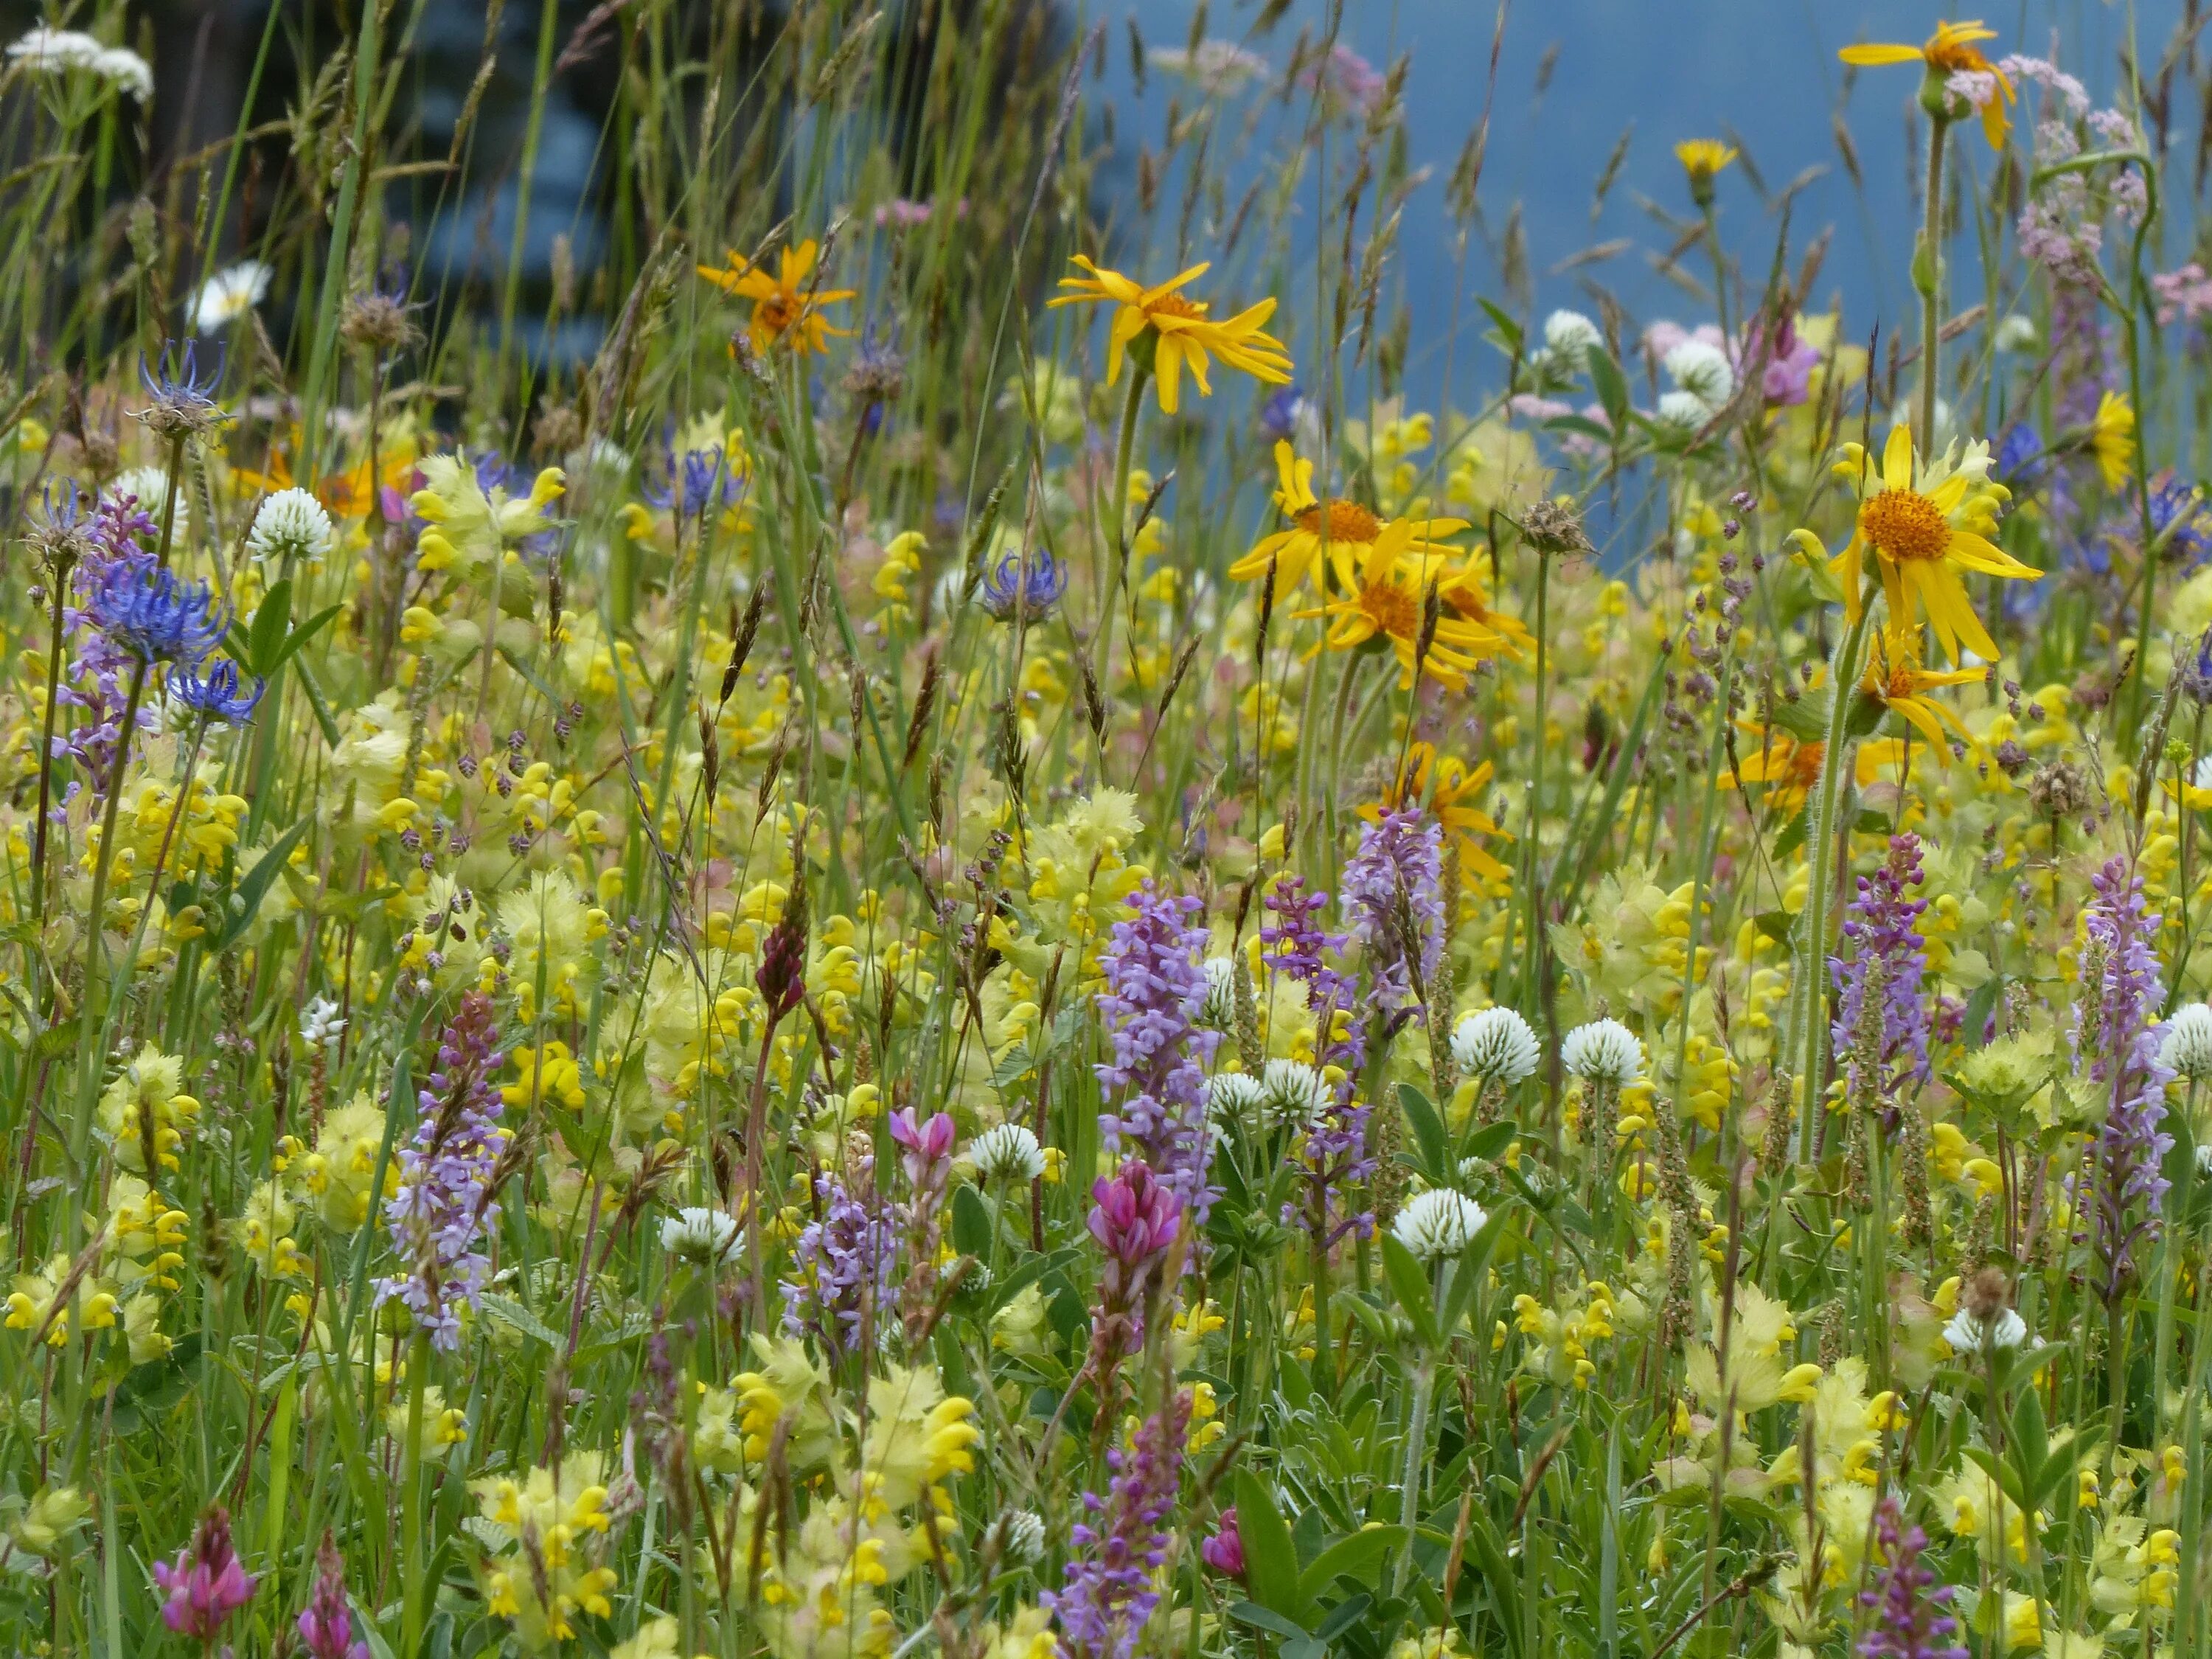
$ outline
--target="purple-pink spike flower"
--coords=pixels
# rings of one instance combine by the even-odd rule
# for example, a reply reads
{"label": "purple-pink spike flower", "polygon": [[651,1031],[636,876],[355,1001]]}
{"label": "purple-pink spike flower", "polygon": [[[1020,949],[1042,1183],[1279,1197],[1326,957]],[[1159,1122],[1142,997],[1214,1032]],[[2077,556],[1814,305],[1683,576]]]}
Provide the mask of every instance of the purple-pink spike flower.
{"label": "purple-pink spike flower", "polygon": [[1101,1177],[1093,1185],[1094,1206],[1088,1218],[1089,1231],[1108,1256],[1107,1278],[1118,1288],[1139,1285],[1170,1249],[1179,1229],[1183,1206],[1175,1194],[1165,1187],[1142,1160],[1132,1160],[1109,1179]]}
{"label": "purple-pink spike flower", "polygon": [[304,1650],[311,1659],[370,1659],[371,1650],[367,1642],[356,1639],[354,1617],[346,1590],[343,1559],[327,1533],[318,1553],[318,1573],[307,1605],[296,1620],[296,1628]]}
{"label": "purple-pink spike flower", "polygon": [[888,1123],[891,1138],[902,1150],[902,1163],[909,1181],[920,1188],[935,1166],[950,1159],[956,1137],[954,1119],[942,1111],[919,1123],[913,1109],[903,1109],[892,1114]]}
{"label": "purple-pink spike flower", "polygon": [[2076,1032],[2077,1058],[2110,1093],[2106,1115],[2094,1149],[2095,1289],[2108,1306],[2116,1303],[2137,1278],[2135,1246],[2157,1238],[2166,1182],[2160,1170],[2173,1138],[2161,1130],[2172,1073],[2163,1064],[2158,1012],[2164,1000],[2159,960],[2152,946],[2160,917],[2148,911],[2142,880],[2116,856],[2091,878],[2094,896],[2084,913],[2083,931],[2101,953],[2104,976],[2095,990],[2095,1030]]}
{"label": "purple-pink spike flower", "polygon": [[1200,1545],[1200,1555],[1206,1564],[1226,1577],[1241,1581],[1246,1574],[1246,1562],[1236,1506],[1231,1505],[1222,1510],[1218,1531]]}
{"label": "purple-pink spike flower", "polygon": [[[1841,924],[1842,950],[1828,964],[1838,994],[1832,1038],[1854,1098],[1879,1098],[1887,1110],[1899,1088],[1929,1076],[1928,1013],[1923,992],[1927,951],[1916,927],[1928,901],[1907,896],[1923,878],[1918,836],[1905,832],[1892,838],[1885,863],[1857,882],[1857,894]],[[1858,1053],[1869,986],[1878,982],[1882,1000],[1878,1053]]]}
{"label": "purple-pink spike flower", "polygon": [[173,1632],[204,1643],[212,1642],[233,1614],[252,1601],[257,1577],[244,1571],[233,1548],[229,1516],[217,1504],[203,1514],[191,1544],[173,1564],[157,1562],[152,1569],[155,1583],[167,1597],[161,1608],[162,1620]]}
{"label": "purple-pink spike flower", "polygon": [[1130,1449],[1112,1449],[1107,1457],[1115,1474],[1105,1498],[1086,1491],[1082,1501],[1091,1518],[1071,1528],[1072,1553],[1061,1590],[1040,1596],[1059,1621],[1067,1649],[1079,1659],[1130,1659],[1159,1599],[1155,1575],[1166,1557],[1170,1534],[1165,1528],[1178,1492],[1181,1458],[1191,1406],[1190,1392],[1178,1387],[1139,1430]]}
{"label": "purple-pink spike flower", "polygon": [[1876,1510],[1876,1558],[1882,1565],[1879,1583],[1861,1592],[1860,1604],[1872,1612],[1869,1627],[1856,1650],[1862,1659],[1970,1659],[1969,1649],[1954,1640],[1960,1627],[1947,1610],[1953,1593],[1948,1587],[1937,1587],[1935,1573],[1922,1563],[1928,1540],[1920,1527],[1905,1528],[1896,1499],[1885,1497]]}
{"label": "purple-pink spike flower", "polygon": [[1113,926],[1110,942],[1100,955],[1108,988],[1097,1002],[1112,1037],[1113,1057],[1095,1068],[1103,1090],[1119,1103],[1100,1121],[1107,1149],[1142,1159],[1201,1223],[1214,1196],[1207,1181],[1212,1150],[1203,1068],[1222,1036],[1199,1024],[1209,989],[1202,962],[1207,938],[1191,921],[1203,908],[1198,898],[1172,895],[1147,882],[1128,899],[1130,915]]}

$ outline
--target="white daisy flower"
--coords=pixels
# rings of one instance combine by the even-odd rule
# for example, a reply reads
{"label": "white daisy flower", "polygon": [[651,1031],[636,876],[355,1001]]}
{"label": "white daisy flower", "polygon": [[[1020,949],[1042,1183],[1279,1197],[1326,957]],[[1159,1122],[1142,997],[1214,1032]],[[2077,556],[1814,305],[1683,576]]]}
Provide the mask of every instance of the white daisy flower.
{"label": "white daisy flower", "polygon": [[267,296],[273,273],[270,267],[260,260],[247,260],[212,274],[203,283],[190,307],[189,320],[197,332],[211,334],[235,320]]}

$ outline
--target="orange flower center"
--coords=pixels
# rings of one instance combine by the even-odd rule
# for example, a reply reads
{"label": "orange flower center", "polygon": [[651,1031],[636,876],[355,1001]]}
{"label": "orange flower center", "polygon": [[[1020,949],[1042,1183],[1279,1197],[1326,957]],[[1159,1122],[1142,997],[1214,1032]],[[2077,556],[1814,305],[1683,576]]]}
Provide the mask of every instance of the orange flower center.
{"label": "orange flower center", "polygon": [[756,301],[755,325],[772,334],[780,334],[798,320],[804,310],[804,304],[796,295],[780,295]]}
{"label": "orange flower center", "polygon": [[1306,509],[1297,515],[1296,523],[1309,534],[1322,536],[1325,520],[1327,539],[1332,543],[1372,544],[1378,538],[1382,523],[1374,513],[1355,502],[1333,498],[1322,505]]}
{"label": "orange flower center", "polygon": [[1911,489],[1887,489],[1865,503],[1858,517],[1861,532],[1882,554],[1893,561],[1941,560],[1949,550],[1951,530],[1945,514],[1929,497]]}
{"label": "orange flower center", "polygon": [[1890,701],[1899,701],[1909,698],[1914,695],[1913,672],[1909,666],[1898,666],[1891,669],[1887,677],[1885,696]]}
{"label": "orange flower center", "polygon": [[1170,292],[1151,301],[1143,307],[1147,316],[1163,316],[1184,319],[1201,318],[1206,314],[1206,303],[1191,301],[1178,293]]}
{"label": "orange flower center", "polygon": [[1987,72],[1992,67],[1984,54],[1974,46],[1950,43],[1939,38],[1923,47],[1923,60],[1928,67],[1947,76],[1961,71]]}
{"label": "orange flower center", "polygon": [[1790,771],[1792,784],[1808,789],[1818,783],[1825,754],[1825,743],[1814,742],[1799,744],[1790,757]]}
{"label": "orange flower center", "polygon": [[1421,601],[1395,584],[1388,582],[1362,586],[1355,602],[1361,612],[1372,623],[1378,633],[1411,641],[1418,637],[1421,617]]}

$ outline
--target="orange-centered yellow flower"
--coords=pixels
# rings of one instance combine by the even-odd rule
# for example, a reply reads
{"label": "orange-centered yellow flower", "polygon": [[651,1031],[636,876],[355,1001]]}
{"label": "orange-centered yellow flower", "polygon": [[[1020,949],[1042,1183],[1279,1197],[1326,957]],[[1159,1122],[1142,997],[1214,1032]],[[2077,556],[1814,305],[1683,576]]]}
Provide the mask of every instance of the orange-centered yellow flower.
{"label": "orange-centered yellow flower", "polygon": [[1952,709],[1924,695],[1929,689],[1976,683],[1985,678],[1980,669],[1930,672],[1921,666],[1922,644],[1918,624],[1901,625],[1893,621],[1885,625],[1861,680],[1861,691],[1905,719],[1926,738],[1937,756],[1947,762],[1950,757],[1950,740],[1944,729],[1947,724],[1970,746],[1973,738]]}
{"label": "orange-centered yellow flower", "polygon": [[2033,580],[2041,574],[2002,551],[1990,538],[2009,491],[1990,479],[1988,446],[1978,441],[1947,452],[1931,465],[1922,466],[1907,426],[1893,427],[1876,472],[1860,445],[1845,444],[1834,471],[1858,490],[1860,505],[1850,540],[1830,565],[1841,583],[1848,615],[1856,622],[1862,602],[1862,573],[1866,553],[1875,554],[1893,623],[1909,626],[1924,605],[1939,641],[1955,663],[1964,648],[1994,661],[1998,650],[1972,606],[1960,577],[1966,572]]}
{"label": "orange-centered yellow flower", "polygon": [[1191,299],[1179,291],[1210,268],[1201,262],[1165,283],[1148,289],[1079,254],[1073,260],[1089,275],[1060,279],[1064,293],[1049,302],[1052,307],[1105,301],[1116,306],[1109,332],[1108,384],[1117,382],[1124,357],[1133,348],[1151,353],[1149,367],[1157,380],[1159,407],[1170,415],[1178,410],[1181,374],[1186,365],[1201,395],[1210,395],[1209,367],[1212,357],[1269,384],[1288,384],[1293,365],[1283,343],[1261,331],[1276,306],[1270,297],[1231,318],[1216,320],[1208,315],[1208,303]]}
{"label": "orange-centered yellow flower", "polygon": [[1384,520],[1363,504],[1344,498],[1318,498],[1312,487],[1313,461],[1296,456],[1289,441],[1278,441],[1274,452],[1279,482],[1274,499],[1290,526],[1264,537],[1229,568],[1231,577],[1239,580],[1264,580],[1273,561],[1277,598],[1287,596],[1312,573],[1319,582],[1324,550],[1341,550],[1358,560],[1380,542],[1389,539],[1395,550],[1423,560],[1443,558],[1448,551],[1431,539],[1466,531],[1468,521],[1460,519]]}
{"label": "orange-centered yellow flower", "polygon": [[777,273],[774,276],[732,249],[726,269],[698,265],[696,273],[734,296],[751,300],[754,307],[747,330],[756,347],[764,349],[788,334],[794,349],[802,353],[827,351],[827,336],[848,336],[852,331],[831,326],[821,312],[823,307],[851,299],[854,289],[825,290],[809,282],[819,252],[816,240],[809,239],[781,252]]}
{"label": "orange-centered yellow flower", "polygon": [[1294,613],[1300,617],[1324,617],[1331,623],[1324,641],[1331,650],[1352,650],[1377,640],[1387,641],[1401,665],[1401,688],[1413,686],[1417,662],[1421,672],[1454,688],[1464,684],[1466,672],[1504,644],[1498,635],[1438,609],[1437,621],[1425,653],[1421,649],[1428,591],[1435,574],[1431,561],[1405,556],[1411,534],[1426,532],[1434,520],[1418,526],[1399,520],[1387,528],[1406,527],[1406,535],[1381,534],[1358,558],[1342,547],[1332,547],[1330,560],[1340,592],[1319,607]]}
{"label": "orange-centered yellow flower", "polygon": [[1447,837],[1457,837],[1464,865],[1489,880],[1500,881],[1509,878],[1508,869],[1486,850],[1480,838],[1488,836],[1512,839],[1478,804],[1493,778],[1493,764],[1486,760],[1471,769],[1455,757],[1438,756],[1432,744],[1415,741],[1408,749],[1406,764],[1395,787],[1389,790],[1382,801],[1362,805],[1358,814],[1364,822],[1377,823],[1384,812],[1411,806],[1425,811],[1439,823]]}
{"label": "orange-centered yellow flower", "polygon": [[1957,95],[1951,77],[1961,74],[1989,77],[1987,96],[1969,100],[1978,105],[1984,132],[1992,149],[2002,149],[2009,125],[2006,107],[2016,97],[2008,76],[1979,50],[1978,43],[1997,37],[1978,19],[1958,22],[1940,21],[1934,34],[1919,47],[1899,44],[1863,44],[1843,48],[1838,54],[1844,63],[1862,68],[1921,61],[1928,75],[1943,83],[1947,97]]}

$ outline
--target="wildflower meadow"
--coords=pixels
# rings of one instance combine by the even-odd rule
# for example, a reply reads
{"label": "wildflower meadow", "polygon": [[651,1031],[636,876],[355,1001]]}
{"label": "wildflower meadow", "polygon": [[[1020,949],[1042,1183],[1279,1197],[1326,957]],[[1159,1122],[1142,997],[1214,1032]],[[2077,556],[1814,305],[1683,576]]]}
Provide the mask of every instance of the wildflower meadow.
{"label": "wildflower meadow", "polygon": [[[2045,18],[1926,19],[1789,70],[1842,87],[1832,141],[1880,277],[1839,277],[1833,227],[1757,168],[1733,111],[1639,138],[1652,289],[1568,260],[1537,285],[1519,208],[1498,198],[1509,3],[1467,6],[1456,160],[1413,155],[1408,56],[1363,56],[1381,5],[1216,3],[1177,35],[1047,0],[625,0],[454,27],[437,0],[266,8],[211,141],[209,47],[161,51],[138,9],[89,0],[14,39],[0,82],[0,1651],[21,1655],[607,1659],[2203,1659],[2212,1651],[2212,236],[2199,240],[2212,67],[2196,1],[2146,11],[2116,62]],[[586,81],[605,94],[584,209],[550,187]],[[1910,168],[1862,169],[1854,133],[1904,126]]]}

